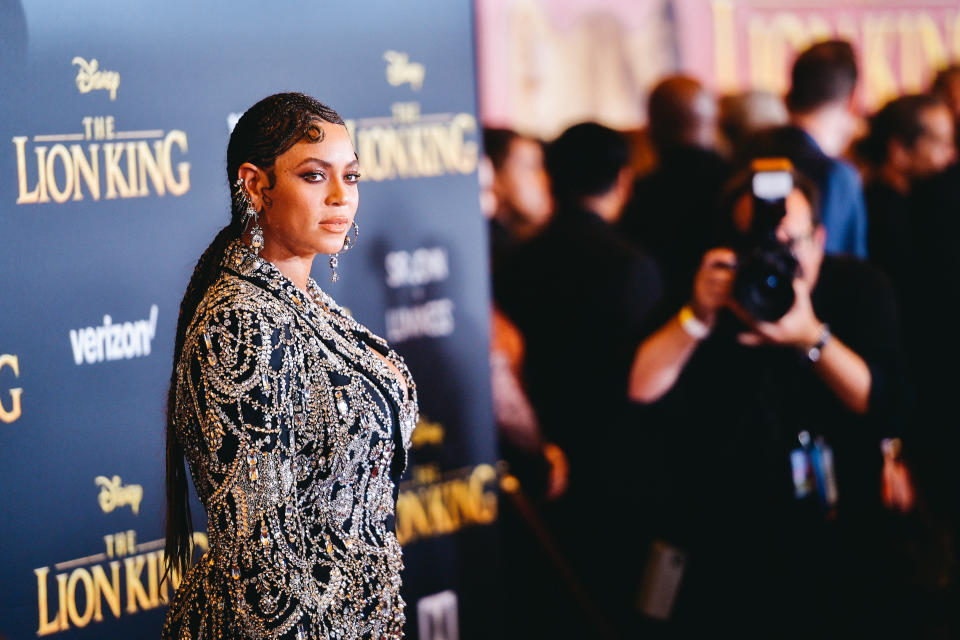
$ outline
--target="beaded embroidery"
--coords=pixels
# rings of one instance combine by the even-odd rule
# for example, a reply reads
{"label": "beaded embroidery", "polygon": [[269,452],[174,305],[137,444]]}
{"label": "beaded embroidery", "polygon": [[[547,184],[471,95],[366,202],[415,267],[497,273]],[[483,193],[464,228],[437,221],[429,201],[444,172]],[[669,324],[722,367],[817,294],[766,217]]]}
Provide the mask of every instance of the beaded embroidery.
{"label": "beaded embroidery", "polygon": [[[198,494],[207,512],[210,549],[187,573],[173,600],[162,632],[165,640],[221,638],[322,639],[401,638],[405,605],[400,595],[401,550],[392,528],[395,484],[403,470],[418,412],[416,388],[404,360],[381,339],[351,318],[311,279],[306,296],[270,263],[258,258],[237,240],[226,251],[221,275],[205,296],[190,324],[177,370],[175,421]],[[401,373],[407,392],[377,354],[382,353]]]}

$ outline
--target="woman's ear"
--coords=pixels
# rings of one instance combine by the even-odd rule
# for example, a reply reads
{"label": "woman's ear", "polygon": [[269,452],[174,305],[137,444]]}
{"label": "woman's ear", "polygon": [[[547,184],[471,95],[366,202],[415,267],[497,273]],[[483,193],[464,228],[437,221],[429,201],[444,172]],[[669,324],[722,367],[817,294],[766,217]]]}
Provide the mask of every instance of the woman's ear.
{"label": "woman's ear", "polygon": [[266,177],[265,173],[260,169],[251,163],[243,163],[238,170],[238,177],[243,179],[246,191],[254,208],[258,211],[263,210],[263,188],[270,186],[265,182]]}

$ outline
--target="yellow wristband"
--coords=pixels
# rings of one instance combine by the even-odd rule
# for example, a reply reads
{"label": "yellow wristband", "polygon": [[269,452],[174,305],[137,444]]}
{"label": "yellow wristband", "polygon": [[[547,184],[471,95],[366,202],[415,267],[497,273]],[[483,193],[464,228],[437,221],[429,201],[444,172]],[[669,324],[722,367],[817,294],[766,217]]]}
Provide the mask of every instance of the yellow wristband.
{"label": "yellow wristband", "polygon": [[677,316],[681,326],[688,335],[696,340],[701,340],[705,338],[710,334],[711,330],[709,326],[698,319],[689,305],[684,305]]}

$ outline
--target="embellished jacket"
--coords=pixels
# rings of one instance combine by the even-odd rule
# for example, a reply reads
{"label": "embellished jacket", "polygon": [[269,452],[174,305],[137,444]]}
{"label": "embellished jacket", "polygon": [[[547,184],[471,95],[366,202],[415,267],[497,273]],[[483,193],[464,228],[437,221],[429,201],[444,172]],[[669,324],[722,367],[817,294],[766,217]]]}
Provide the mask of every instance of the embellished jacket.
{"label": "embellished jacket", "polygon": [[[310,279],[307,296],[270,263],[254,256],[241,241],[235,241],[224,255],[222,273],[203,298],[188,329],[176,373],[175,425],[200,499],[206,509],[209,550],[187,573],[173,601],[164,626],[164,639],[285,638],[304,640],[400,637],[404,618],[400,589],[401,551],[393,530],[396,483],[402,473],[418,411],[415,384],[403,360],[386,342],[355,321]],[[402,374],[407,392],[396,378],[374,351],[386,357]]]}

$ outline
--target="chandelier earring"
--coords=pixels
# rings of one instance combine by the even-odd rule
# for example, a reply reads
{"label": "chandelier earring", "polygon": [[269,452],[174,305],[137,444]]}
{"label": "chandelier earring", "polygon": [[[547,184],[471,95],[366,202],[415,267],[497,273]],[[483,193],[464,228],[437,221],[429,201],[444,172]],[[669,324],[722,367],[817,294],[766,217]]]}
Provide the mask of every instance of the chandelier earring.
{"label": "chandelier earring", "polygon": [[329,263],[332,272],[331,275],[331,283],[335,282],[340,278],[336,270],[338,266],[339,262],[338,256],[356,245],[358,239],[359,231],[357,223],[353,221],[352,226],[354,233],[353,239],[350,238],[349,234],[345,236],[342,248],[335,254],[331,255]]}
{"label": "chandelier earring", "polygon": [[241,221],[242,235],[246,230],[251,219],[253,220],[253,226],[250,230],[251,235],[250,246],[254,254],[258,257],[264,243],[262,229],[259,224],[259,213],[253,205],[245,188],[245,183],[243,178],[239,178],[235,184],[235,191],[234,196],[236,207],[245,209]]}

